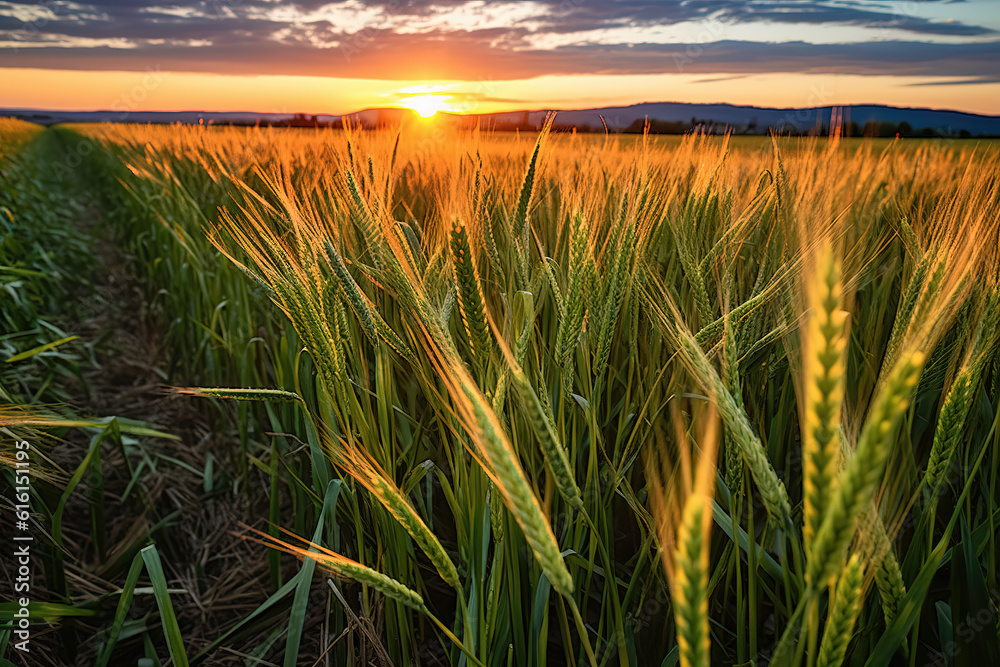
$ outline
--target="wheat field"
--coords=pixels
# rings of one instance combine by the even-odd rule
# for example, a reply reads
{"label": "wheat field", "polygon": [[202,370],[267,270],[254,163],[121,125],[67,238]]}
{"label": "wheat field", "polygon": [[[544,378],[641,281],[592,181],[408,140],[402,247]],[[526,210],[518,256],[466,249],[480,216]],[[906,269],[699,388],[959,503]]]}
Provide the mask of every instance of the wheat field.
{"label": "wheat field", "polygon": [[[40,128],[3,120],[0,143],[1,429],[5,484],[13,485],[13,441],[39,442],[32,504],[40,546],[36,628],[42,664],[614,665],[1000,665],[998,554],[1000,542],[1000,147],[992,142],[495,133],[432,128],[317,130],[111,125]],[[107,361],[149,340],[145,394],[135,374]],[[134,326],[139,335],[123,339],[109,332]],[[16,639],[0,629],[0,649]]]}

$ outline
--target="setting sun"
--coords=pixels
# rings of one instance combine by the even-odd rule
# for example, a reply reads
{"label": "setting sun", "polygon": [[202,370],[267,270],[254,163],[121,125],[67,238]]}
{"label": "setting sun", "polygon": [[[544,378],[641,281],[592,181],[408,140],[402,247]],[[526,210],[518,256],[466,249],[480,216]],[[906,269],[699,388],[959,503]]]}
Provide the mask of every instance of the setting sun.
{"label": "setting sun", "polygon": [[399,106],[410,109],[414,111],[423,118],[428,118],[433,116],[440,111],[448,111],[453,109],[448,102],[450,97],[428,94],[404,98],[398,102]]}

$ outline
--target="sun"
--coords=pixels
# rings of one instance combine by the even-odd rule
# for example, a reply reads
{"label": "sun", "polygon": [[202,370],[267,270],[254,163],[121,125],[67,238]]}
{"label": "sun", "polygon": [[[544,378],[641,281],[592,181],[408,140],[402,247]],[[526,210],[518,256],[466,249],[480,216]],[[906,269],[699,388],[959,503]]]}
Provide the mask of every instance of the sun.
{"label": "sun", "polygon": [[452,109],[448,101],[450,98],[446,96],[427,94],[423,94],[404,98],[396,102],[399,106],[410,109],[414,111],[423,118],[430,118],[440,111],[448,111]]}

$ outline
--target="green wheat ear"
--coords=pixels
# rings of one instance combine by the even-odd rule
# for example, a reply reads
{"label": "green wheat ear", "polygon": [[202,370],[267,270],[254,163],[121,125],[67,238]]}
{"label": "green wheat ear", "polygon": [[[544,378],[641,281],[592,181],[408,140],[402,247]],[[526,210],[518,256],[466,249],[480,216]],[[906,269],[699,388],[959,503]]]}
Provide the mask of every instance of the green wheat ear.
{"label": "green wheat ear", "polygon": [[351,470],[352,474],[357,478],[364,473],[367,479],[362,482],[414,540],[429,558],[444,581],[458,591],[463,590],[456,567],[437,537],[428,527],[396,485],[385,478],[378,470],[360,471]]}
{"label": "green wheat ear", "polygon": [[922,484],[930,498],[936,498],[956,449],[963,436],[962,428],[971,407],[973,390],[973,367],[967,366],[959,373],[948,392],[940,412],[925,476]]}
{"label": "green wheat ear", "polygon": [[550,471],[560,493],[571,506],[578,509],[582,507],[581,495],[567,453],[545,411],[539,398],[522,370],[514,369],[513,376],[517,390]]}
{"label": "green wheat ear", "polygon": [[528,543],[554,589],[567,598],[572,595],[574,584],[551,528],[518,462],[517,457],[496,418],[479,392],[463,378],[461,388],[469,402],[472,416],[476,423],[476,440],[488,464],[496,489],[500,491],[508,509],[521,528]]}
{"label": "green wheat ear", "polygon": [[499,545],[504,539],[503,510],[503,503],[498,490],[495,484],[490,481],[489,489],[490,521],[495,543]]}
{"label": "green wheat ear", "polygon": [[595,353],[593,375],[601,382],[608,367],[611,346],[624,298],[629,289],[632,278],[631,266],[634,255],[635,229],[633,225],[629,225],[620,239],[610,263],[606,280],[605,302],[602,317],[598,320],[597,337],[597,348]]}
{"label": "green wheat ear", "polygon": [[283,402],[301,402],[301,397],[296,393],[281,390],[250,388],[220,388],[198,387],[176,388],[175,393],[190,395],[210,397],[242,401]]}
{"label": "green wheat ear", "polygon": [[840,667],[843,663],[856,620],[860,612],[863,600],[864,569],[858,554],[853,554],[848,562],[837,584],[832,605],[818,654],[817,667]]}
{"label": "green wheat ear", "polygon": [[791,508],[784,485],[779,478],[762,443],[755,433],[744,410],[738,406],[728,388],[710,363],[705,353],[687,330],[678,329],[676,333],[681,352],[694,370],[697,377],[713,392],[718,411],[726,430],[741,449],[745,463],[758,488],[768,514],[769,521],[775,528],[785,528],[792,525]]}
{"label": "green wheat ear", "polygon": [[383,340],[387,344],[395,351],[412,363],[416,364],[416,357],[409,347],[385,321],[371,302],[361,290],[349,272],[338,251],[330,242],[325,242],[325,247],[328,264],[336,276],[345,295],[361,326],[362,330],[373,344],[377,345],[379,340]]}
{"label": "green wheat ear", "polygon": [[588,244],[588,230],[581,217],[578,213],[574,218],[568,274],[569,283],[564,301],[565,306],[560,315],[555,344],[555,358],[562,371],[562,390],[564,396],[568,396],[572,389],[574,369],[574,351],[579,341],[582,331],[585,312],[585,301],[583,292],[584,282],[584,268],[586,264]]}
{"label": "green wheat ear", "polygon": [[819,529],[808,552],[806,581],[816,589],[832,579],[844,557],[848,545],[854,534],[858,518],[873,501],[876,487],[881,476],[899,424],[905,414],[925,360],[924,353],[914,352],[896,364],[888,376],[886,385],[876,398],[870,414],[862,430],[854,455],[839,476],[836,488]]}
{"label": "green wheat ear", "polygon": [[962,440],[968,418],[976,395],[985,378],[990,355],[995,345],[1000,318],[1000,293],[994,291],[987,297],[984,309],[977,321],[967,362],[961,367],[947,394],[940,412],[926,471],[922,484],[925,493],[932,503],[936,501],[958,446]]}
{"label": "green wheat ear", "polygon": [[[734,401],[739,408],[743,408],[742,390],[739,369],[739,352],[738,343],[733,324],[728,312],[724,316],[725,322],[723,344],[725,362],[723,380],[730,391]],[[725,444],[726,486],[734,493],[741,493],[744,468],[744,460],[738,444],[734,441],[734,436],[729,430],[725,428]]]}
{"label": "green wheat ear", "polygon": [[350,579],[369,587],[398,602],[417,611],[426,612],[426,607],[420,594],[394,579],[317,544],[310,544],[311,549],[304,548],[276,538],[261,531],[249,528],[258,538],[248,538],[269,547],[292,554],[301,559],[310,558],[317,561],[322,567],[339,576]]}
{"label": "green wheat ear", "polygon": [[492,340],[485,310],[485,303],[472,254],[467,231],[465,226],[456,221],[451,230],[451,245],[454,275],[457,286],[458,301],[463,324],[477,368],[482,369],[486,367],[492,350]]}
{"label": "green wheat ear", "polygon": [[519,236],[527,223],[528,211],[535,184],[537,164],[544,138],[546,133],[543,131],[536,141],[522,185],[513,219],[513,234],[515,238]]}
{"label": "green wheat ear", "polygon": [[684,667],[708,667],[710,663],[710,636],[708,611],[709,595],[709,577],[707,569],[707,550],[709,546],[704,538],[704,522],[707,503],[704,494],[696,492],[690,495],[685,504],[677,536],[677,545],[674,555],[673,605],[679,650],[680,664]]}
{"label": "green wheat ear", "polygon": [[876,587],[879,593],[883,615],[887,628],[895,618],[898,613],[900,605],[907,592],[901,569],[892,545],[881,518],[877,511],[871,510],[868,515],[868,520],[873,529],[874,548],[876,557],[875,580]]}
{"label": "green wheat ear", "polygon": [[[862,521],[862,525],[870,527],[873,557],[870,569],[874,569],[874,580],[878,591],[886,627],[895,619],[900,604],[907,592],[901,569],[891,540],[886,530],[883,520],[875,506],[869,506]],[[849,461],[853,455],[845,431],[841,427],[839,436],[841,453],[840,458],[842,462]]]}

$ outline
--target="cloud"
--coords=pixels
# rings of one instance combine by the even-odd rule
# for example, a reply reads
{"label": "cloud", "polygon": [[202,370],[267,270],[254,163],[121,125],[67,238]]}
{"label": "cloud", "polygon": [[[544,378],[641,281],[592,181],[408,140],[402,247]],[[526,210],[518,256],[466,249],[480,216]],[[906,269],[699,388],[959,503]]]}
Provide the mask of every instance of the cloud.
{"label": "cloud", "polygon": [[[943,6],[943,0],[903,4],[878,0],[765,0],[733,2],[718,0],[614,0],[529,0],[501,4],[479,0],[300,0],[291,3],[266,0],[104,0],[86,3],[70,0],[0,1],[0,59],[0,67],[141,70],[154,65],[166,70],[244,74],[293,74],[396,79],[516,79],[551,74],[604,74],[681,73],[742,75],[763,72],[823,72],[966,77],[972,80],[995,80],[994,68],[1000,49],[990,26],[932,19],[915,13],[928,6]],[[857,41],[833,44],[794,41],[801,25],[842,27],[857,31]],[[760,40],[725,38],[725,31],[697,31],[705,26],[769,25]],[[681,37],[670,32],[671,26],[684,26]]]}

